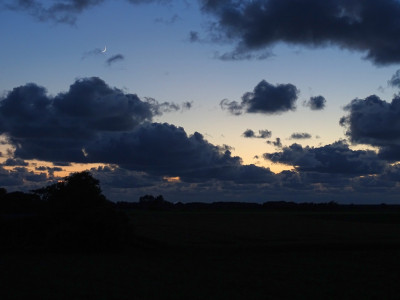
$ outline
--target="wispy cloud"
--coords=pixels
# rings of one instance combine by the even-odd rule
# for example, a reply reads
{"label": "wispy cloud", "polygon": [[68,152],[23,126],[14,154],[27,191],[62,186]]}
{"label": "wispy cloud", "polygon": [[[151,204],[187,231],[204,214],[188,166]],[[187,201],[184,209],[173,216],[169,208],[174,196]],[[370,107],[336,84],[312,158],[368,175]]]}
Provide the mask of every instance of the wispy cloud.
{"label": "wispy cloud", "polygon": [[125,59],[125,57],[121,54],[118,54],[114,55],[107,59],[106,62],[107,65],[110,66],[115,63],[119,61],[121,61]]}

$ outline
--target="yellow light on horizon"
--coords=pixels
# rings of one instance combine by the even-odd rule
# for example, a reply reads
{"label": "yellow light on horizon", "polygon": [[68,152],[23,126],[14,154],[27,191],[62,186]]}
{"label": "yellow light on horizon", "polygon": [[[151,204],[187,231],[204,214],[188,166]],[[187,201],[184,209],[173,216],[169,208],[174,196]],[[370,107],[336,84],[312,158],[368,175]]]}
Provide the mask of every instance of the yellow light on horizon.
{"label": "yellow light on horizon", "polygon": [[181,182],[181,180],[179,176],[175,177],[164,176],[163,179],[164,180],[170,183],[176,183]]}

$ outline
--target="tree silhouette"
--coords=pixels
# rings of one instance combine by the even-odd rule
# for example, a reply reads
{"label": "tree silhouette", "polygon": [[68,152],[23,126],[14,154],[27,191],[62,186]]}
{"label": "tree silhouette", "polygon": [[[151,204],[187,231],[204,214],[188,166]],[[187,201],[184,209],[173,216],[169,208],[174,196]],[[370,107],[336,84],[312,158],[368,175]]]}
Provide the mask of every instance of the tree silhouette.
{"label": "tree silhouette", "polygon": [[165,200],[164,199],[162,195],[157,195],[159,196],[155,197],[152,195],[144,195],[139,198],[139,204],[141,208],[150,209],[169,209],[173,207],[173,204]]}
{"label": "tree silhouette", "polygon": [[89,171],[84,171],[69,175],[64,180],[34,191],[41,199],[47,203],[47,217],[50,221],[51,227],[48,231],[49,242],[54,250],[95,251],[114,250],[119,248],[126,240],[131,233],[129,223],[128,217],[124,214],[115,210],[113,203],[106,199],[101,190],[98,180],[93,177]]}
{"label": "tree silhouette", "polygon": [[64,179],[64,180],[43,188],[33,191],[40,196],[42,200],[46,201],[52,214],[60,214],[64,216],[71,214],[75,214],[78,212],[86,211],[105,206],[112,206],[112,203],[106,199],[106,198],[102,193],[98,180],[92,176],[90,172],[84,170],[83,172],[73,173]]}

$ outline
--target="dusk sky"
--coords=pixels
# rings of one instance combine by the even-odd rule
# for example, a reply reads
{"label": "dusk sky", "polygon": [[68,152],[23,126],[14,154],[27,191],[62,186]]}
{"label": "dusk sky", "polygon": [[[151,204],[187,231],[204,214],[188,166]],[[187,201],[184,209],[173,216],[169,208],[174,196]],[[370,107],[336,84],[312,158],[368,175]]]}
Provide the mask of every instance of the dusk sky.
{"label": "dusk sky", "polygon": [[74,171],[89,170],[99,179],[105,195],[113,201],[136,201],[144,194],[162,195],[170,202],[248,201],[253,202],[278,201],[360,203],[398,203],[400,186],[400,0],[257,0],[251,1],[215,0],[182,1],[153,0],[0,0],[0,120],[1,148],[0,185],[9,191],[20,190],[27,191],[50,184]]}

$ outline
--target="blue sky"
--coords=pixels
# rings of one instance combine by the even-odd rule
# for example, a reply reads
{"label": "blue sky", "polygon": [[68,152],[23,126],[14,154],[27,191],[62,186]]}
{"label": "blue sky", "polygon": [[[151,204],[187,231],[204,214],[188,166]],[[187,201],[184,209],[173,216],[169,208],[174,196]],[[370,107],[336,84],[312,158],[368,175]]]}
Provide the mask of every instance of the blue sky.
{"label": "blue sky", "polygon": [[[400,130],[392,132],[389,139],[383,138],[388,129],[397,127],[397,111],[394,105],[386,111],[366,110],[367,101],[348,106],[354,98],[365,99],[372,94],[378,96],[382,105],[389,105],[398,92],[398,84],[387,83],[399,68],[400,61],[394,53],[400,43],[390,38],[398,29],[390,22],[400,10],[400,2],[393,0],[381,1],[381,9],[374,9],[376,1],[354,1],[354,7],[332,0],[326,2],[327,10],[315,0],[298,1],[311,14],[304,17],[293,1],[284,0],[281,8],[276,0],[262,1],[83,1],[12,1],[2,0],[0,4],[0,35],[2,39],[0,50],[0,93],[3,120],[0,129],[4,139],[0,184],[11,190],[26,190],[45,185],[73,171],[89,168],[101,180],[104,193],[113,200],[135,201],[145,193],[162,194],[170,201],[213,201],[228,200],[251,201],[286,200],[292,201],[397,202],[398,180],[397,156],[383,154],[396,152]],[[282,100],[263,94],[258,99],[254,88],[264,81],[271,91],[282,84],[282,90],[292,84],[297,90],[296,98],[290,109],[251,112],[254,102],[243,103],[242,96],[250,91],[253,100],[276,103]],[[134,94],[148,107],[146,113],[127,109],[138,122],[117,130],[109,124],[121,120],[126,108],[116,108],[112,119],[107,113],[116,105],[127,105],[118,99]],[[31,109],[36,100],[31,91],[11,97],[11,90],[26,91],[28,82],[46,89],[47,108],[30,113],[31,120],[24,115],[18,101],[29,103],[24,109]],[[70,93],[70,85],[82,86],[87,83],[103,100],[91,103],[83,94]],[[83,129],[93,124],[79,114],[86,102],[99,106],[91,108],[89,117],[107,123],[88,133]],[[244,49],[241,54],[251,56],[268,53],[264,59],[246,58],[224,60],[217,57],[234,51]],[[312,110],[304,103],[317,96],[323,96],[326,100],[324,109]],[[235,115],[220,106],[223,99],[228,103],[242,103],[241,115]],[[245,138],[243,132],[252,129],[256,137],[260,129],[272,132],[268,138]],[[79,132],[79,143],[61,132],[66,128]],[[312,138],[302,139],[290,138],[293,133],[308,133]],[[267,17],[274,14],[282,19],[282,10],[287,18],[272,22]],[[85,154],[81,157],[63,152],[74,151],[79,148]],[[73,113],[55,111],[64,107],[74,107]],[[53,10],[56,4],[70,5],[68,9]],[[160,144],[162,132],[173,135]],[[59,151],[65,155],[44,155],[47,148],[50,154]],[[356,39],[346,35],[352,29],[357,35]],[[314,9],[324,18],[311,17]],[[339,124],[340,118],[349,116],[347,123]],[[191,136],[197,132],[202,135],[201,141]],[[149,144],[134,142],[139,136]],[[360,108],[365,119],[356,118]],[[376,123],[378,119],[388,120],[389,124]],[[364,132],[355,130],[364,123]],[[101,94],[107,85],[109,95]],[[281,145],[273,145],[277,138],[281,140]],[[375,125],[383,130],[373,133]],[[290,147],[294,144],[301,145],[302,149]],[[142,157],[145,167],[135,157]],[[165,124],[162,129],[154,124]],[[181,127],[186,136],[176,129]],[[345,31],[340,26],[350,26]],[[99,53],[106,46],[107,52]],[[72,8],[82,7],[81,11]]]}

